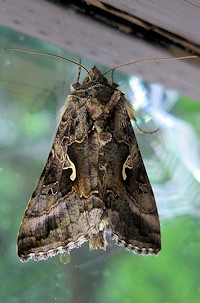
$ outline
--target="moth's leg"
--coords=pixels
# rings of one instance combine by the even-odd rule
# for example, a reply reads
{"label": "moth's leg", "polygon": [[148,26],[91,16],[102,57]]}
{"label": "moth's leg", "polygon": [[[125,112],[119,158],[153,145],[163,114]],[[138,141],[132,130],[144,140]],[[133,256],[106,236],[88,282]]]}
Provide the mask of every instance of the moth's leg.
{"label": "moth's leg", "polygon": [[81,72],[81,59],[79,59],[80,66],[79,64],[78,70],[77,83],[79,83]]}

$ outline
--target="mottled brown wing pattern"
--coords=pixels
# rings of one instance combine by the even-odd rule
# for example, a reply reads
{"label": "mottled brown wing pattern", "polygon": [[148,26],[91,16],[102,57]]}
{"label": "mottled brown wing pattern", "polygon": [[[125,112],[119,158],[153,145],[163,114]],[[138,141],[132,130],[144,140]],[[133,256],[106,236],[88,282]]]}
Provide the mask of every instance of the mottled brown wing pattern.
{"label": "mottled brown wing pattern", "polygon": [[[106,207],[108,210],[108,219],[110,230],[112,231],[113,237],[119,245],[123,245],[127,249],[136,253],[145,254],[157,254],[160,250],[161,246],[160,235],[160,227],[156,204],[152,189],[145,169],[134,132],[132,128],[128,114],[126,110],[126,103],[124,104],[124,99],[121,99],[115,111],[115,116],[113,130],[113,136],[116,140],[118,147],[124,145],[124,147],[120,149],[126,151],[122,168],[122,177],[123,187],[121,193],[118,195],[112,191],[108,192],[106,200]],[[119,121],[125,121],[125,123],[119,123]],[[119,154],[123,155],[122,150]]]}
{"label": "mottled brown wing pattern", "polygon": [[[102,220],[103,206],[97,192],[92,191],[92,180],[87,176],[91,176],[90,167],[92,164],[84,166],[85,157],[93,147],[88,141],[89,127],[90,124],[85,122],[85,109],[81,103],[82,99],[78,100],[77,97],[75,101],[73,96],[69,96],[66,108],[56,136],[48,159],[38,184],[30,200],[25,212],[25,215],[20,228],[18,238],[18,253],[20,258],[24,261],[33,258],[36,260],[46,259],[59,253],[70,251],[72,249],[79,246],[89,238],[91,247],[99,246],[105,248],[104,234],[99,227]],[[73,158],[73,163],[69,157]],[[73,104],[76,103],[76,108]],[[76,114],[74,117],[74,110]]]}
{"label": "mottled brown wing pattern", "polygon": [[95,67],[90,72],[90,77],[85,78],[82,84],[75,84],[67,100],[62,118],[49,157],[39,181],[27,207],[18,235],[18,255],[24,261],[31,259],[38,260],[46,259],[59,253],[68,252],[72,249],[78,247],[84,242],[88,240],[90,249],[100,248],[105,249],[107,244],[105,233],[109,230],[118,244],[136,253],[147,254],[157,254],[160,249],[160,232],[159,221],[154,196],[144,166],[133,130],[131,126],[130,119],[126,108],[127,102],[122,93],[116,89],[116,84],[109,85],[107,81]]}

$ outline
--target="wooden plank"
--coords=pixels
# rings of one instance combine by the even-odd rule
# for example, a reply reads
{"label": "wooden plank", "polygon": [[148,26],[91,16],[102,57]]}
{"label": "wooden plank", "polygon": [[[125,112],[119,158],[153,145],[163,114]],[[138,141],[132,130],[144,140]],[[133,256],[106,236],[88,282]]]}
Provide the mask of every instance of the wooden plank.
{"label": "wooden plank", "polygon": [[[101,18],[103,18],[103,12],[107,13],[114,18],[114,16],[120,17],[119,22],[113,21],[113,25],[117,23],[120,30],[130,33],[133,32],[137,36],[137,30],[133,25],[138,26],[148,31],[142,33],[143,39],[153,43],[154,39],[158,44],[163,45],[164,40],[168,47],[172,44],[181,47],[187,51],[191,51],[200,54],[200,42],[199,27],[198,27],[200,16],[198,11],[193,4],[189,3],[185,6],[181,6],[181,0],[173,2],[173,1],[164,2],[163,3],[156,0],[149,2],[137,1],[115,1],[109,0],[105,1],[93,0],[85,0],[85,2],[93,8],[99,8],[102,12]],[[124,26],[123,21],[128,21],[129,25]],[[180,11],[180,16],[176,13]],[[148,33],[151,38],[149,40]],[[192,21],[194,17],[195,22]],[[112,24],[112,21],[108,22]],[[106,18],[104,18],[105,22]],[[140,30],[139,33],[141,35]]]}
{"label": "wooden plank", "polygon": [[[108,25],[78,12],[70,7],[63,7],[40,0],[17,0],[19,1],[9,0],[11,1],[1,2],[0,19],[2,24],[27,34],[41,39],[77,54],[81,55],[108,66],[144,58],[161,57],[165,57],[172,56],[172,47],[170,49],[164,49],[160,46],[151,43],[135,36],[123,33]],[[181,92],[181,94],[186,95],[198,100],[200,95],[200,76],[198,64],[193,60],[185,62],[181,61],[147,63],[123,68],[124,72],[137,75],[144,78],[144,80],[151,82],[158,82],[163,84],[167,87],[175,89]],[[174,47],[174,53],[181,55],[185,54]],[[2,45],[3,48],[8,45]],[[130,1],[123,1],[131,3]],[[9,45],[13,47],[16,45]]]}
{"label": "wooden plank", "polygon": [[[200,1],[196,0],[190,1],[192,0],[175,0],[177,1],[169,0],[165,1],[153,0],[149,1],[143,0],[136,1],[136,0],[127,1],[121,0],[109,0],[99,1],[95,0],[94,2],[104,2],[102,3],[107,4],[132,16],[138,17],[140,19],[160,28],[164,29],[169,32],[175,34],[180,37],[182,37],[189,41],[193,42],[198,45],[200,45],[200,36],[199,32],[200,16]],[[88,2],[93,2],[92,0]]]}

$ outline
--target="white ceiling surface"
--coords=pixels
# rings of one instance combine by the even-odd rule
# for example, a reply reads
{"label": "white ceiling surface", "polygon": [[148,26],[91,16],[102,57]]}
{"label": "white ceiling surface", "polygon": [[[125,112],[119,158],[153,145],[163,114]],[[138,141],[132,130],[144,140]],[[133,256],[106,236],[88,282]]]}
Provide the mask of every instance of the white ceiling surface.
{"label": "white ceiling surface", "polygon": [[[62,7],[40,0],[0,0],[0,18],[1,24],[38,38],[42,39],[60,47],[81,55],[108,66],[112,66],[117,64],[145,58],[162,57],[167,57],[171,55],[166,51],[151,44],[123,33],[107,25],[80,14],[71,9]],[[123,69],[124,72],[137,74],[150,82],[158,82],[163,84],[167,87],[179,90],[181,94],[189,96],[197,100],[200,100],[200,75],[199,68],[190,62],[179,61],[157,62],[152,62],[129,66]],[[134,1],[113,1],[122,6],[126,3],[126,7],[134,6]],[[150,20],[151,11],[149,7],[148,14]],[[146,1],[153,5],[154,1]],[[9,45],[9,47],[15,47],[15,45]],[[173,1],[164,1],[168,3]],[[106,1],[111,3],[112,1]],[[2,47],[8,47],[7,45]]]}

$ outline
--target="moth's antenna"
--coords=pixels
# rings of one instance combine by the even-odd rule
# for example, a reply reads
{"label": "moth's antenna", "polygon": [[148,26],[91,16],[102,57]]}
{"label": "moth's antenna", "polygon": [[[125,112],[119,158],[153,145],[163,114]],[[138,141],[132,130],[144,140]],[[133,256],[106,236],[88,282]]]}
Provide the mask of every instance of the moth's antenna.
{"label": "moth's antenna", "polygon": [[134,61],[132,61],[128,63],[117,65],[112,67],[105,71],[102,75],[103,76],[108,73],[108,72],[113,71],[118,68],[126,66],[133,64],[136,64],[144,62],[153,61],[169,61],[180,60],[187,59],[198,58],[198,56],[194,55],[190,56],[187,56],[171,58],[151,58],[145,59]]}
{"label": "moth's antenna", "polygon": [[38,51],[34,51],[25,49],[13,48],[4,48],[5,50],[12,51],[28,53],[32,54],[43,55],[54,57],[70,62],[75,64],[84,69],[87,73],[89,77],[90,78],[91,78],[88,70],[80,63],[65,57],[60,55],[58,55],[51,53]]}

